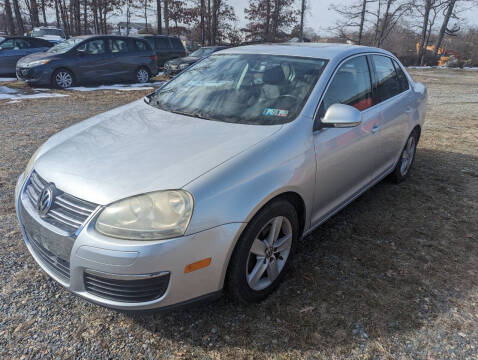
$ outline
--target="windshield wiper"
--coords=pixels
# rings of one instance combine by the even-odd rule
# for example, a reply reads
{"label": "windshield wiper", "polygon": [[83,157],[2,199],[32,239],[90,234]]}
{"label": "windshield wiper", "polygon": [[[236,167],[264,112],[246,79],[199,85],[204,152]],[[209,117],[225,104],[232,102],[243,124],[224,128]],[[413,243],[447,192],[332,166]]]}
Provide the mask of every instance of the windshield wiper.
{"label": "windshield wiper", "polygon": [[213,120],[199,112],[192,112],[192,113],[176,110],[170,110],[162,109],[173,113],[174,113],[186,116],[194,117],[207,120]]}

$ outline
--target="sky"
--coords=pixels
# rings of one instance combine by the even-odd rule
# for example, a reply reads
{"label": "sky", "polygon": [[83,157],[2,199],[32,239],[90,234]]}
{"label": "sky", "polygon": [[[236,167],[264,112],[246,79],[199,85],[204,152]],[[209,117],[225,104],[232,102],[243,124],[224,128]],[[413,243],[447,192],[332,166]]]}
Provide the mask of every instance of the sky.
{"label": "sky", "polygon": [[[305,27],[311,27],[316,32],[321,35],[328,35],[331,33],[327,29],[334,25],[338,19],[337,13],[329,9],[332,4],[338,4],[337,0],[306,0],[309,8],[306,14]],[[229,2],[234,8],[239,21],[239,26],[245,25],[247,21],[246,21],[244,13],[244,8],[248,6],[249,0],[229,0]],[[478,26],[478,5],[474,9],[470,10],[464,11],[462,15],[468,25],[473,25]],[[352,0],[343,0],[340,2],[344,4],[356,2]],[[299,6],[300,1],[296,1]]]}

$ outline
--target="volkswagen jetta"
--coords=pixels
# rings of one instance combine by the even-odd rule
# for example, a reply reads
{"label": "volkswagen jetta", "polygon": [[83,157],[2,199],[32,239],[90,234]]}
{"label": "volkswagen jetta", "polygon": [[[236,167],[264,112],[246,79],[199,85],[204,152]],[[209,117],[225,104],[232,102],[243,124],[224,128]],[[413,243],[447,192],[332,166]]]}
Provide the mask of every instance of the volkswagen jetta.
{"label": "volkswagen jetta", "polygon": [[18,181],[15,197],[18,217],[27,247],[38,264],[53,278],[72,292],[98,304],[120,309],[137,310],[165,307],[215,297],[226,288],[234,298],[247,302],[261,301],[273,291],[286,273],[297,241],[386,176],[399,183],[409,175],[425,116],[426,88],[413,80],[394,55],[381,49],[335,44],[277,44],[238,47],[221,51],[197,63],[147,97],[83,121],[54,135],[36,151]]}

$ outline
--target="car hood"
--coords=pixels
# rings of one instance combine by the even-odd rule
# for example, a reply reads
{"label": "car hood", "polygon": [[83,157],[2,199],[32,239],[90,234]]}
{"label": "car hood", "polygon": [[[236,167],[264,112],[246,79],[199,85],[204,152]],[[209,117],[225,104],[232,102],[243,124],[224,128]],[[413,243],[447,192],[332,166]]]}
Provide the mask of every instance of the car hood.
{"label": "car hood", "polygon": [[17,66],[22,66],[27,64],[33,61],[38,60],[53,59],[55,58],[57,54],[52,54],[45,52],[36,52],[23,57],[17,62]]}
{"label": "car hood", "polygon": [[57,188],[80,198],[103,205],[138,194],[160,190],[181,188],[208,171],[258,143],[279,130],[281,126],[267,126],[245,125],[206,120],[175,114],[157,109],[140,100],[81,122],[55,135],[43,146],[35,163],[35,169],[44,179],[55,184]]}
{"label": "car hood", "polygon": [[171,64],[179,65],[180,64],[188,63],[193,63],[199,60],[199,58],[198,57],[194,57],[188,56],[189,57],[185,57],[176,59],[170,61]]}

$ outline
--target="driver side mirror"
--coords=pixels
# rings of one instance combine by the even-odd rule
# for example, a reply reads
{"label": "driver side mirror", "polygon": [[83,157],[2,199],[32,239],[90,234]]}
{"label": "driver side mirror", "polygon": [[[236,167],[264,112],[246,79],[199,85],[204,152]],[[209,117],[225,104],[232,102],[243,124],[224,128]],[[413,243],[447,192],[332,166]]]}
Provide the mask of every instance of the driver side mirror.
{"label": "driver side mirror", "polygon": [[328,108],[323,119],[321,121],[323,127],[332,127],[339,128],[354,127],[359,125],[362,121],[362,115],[360,111],[354,107],[345,104],[335,103]]}

